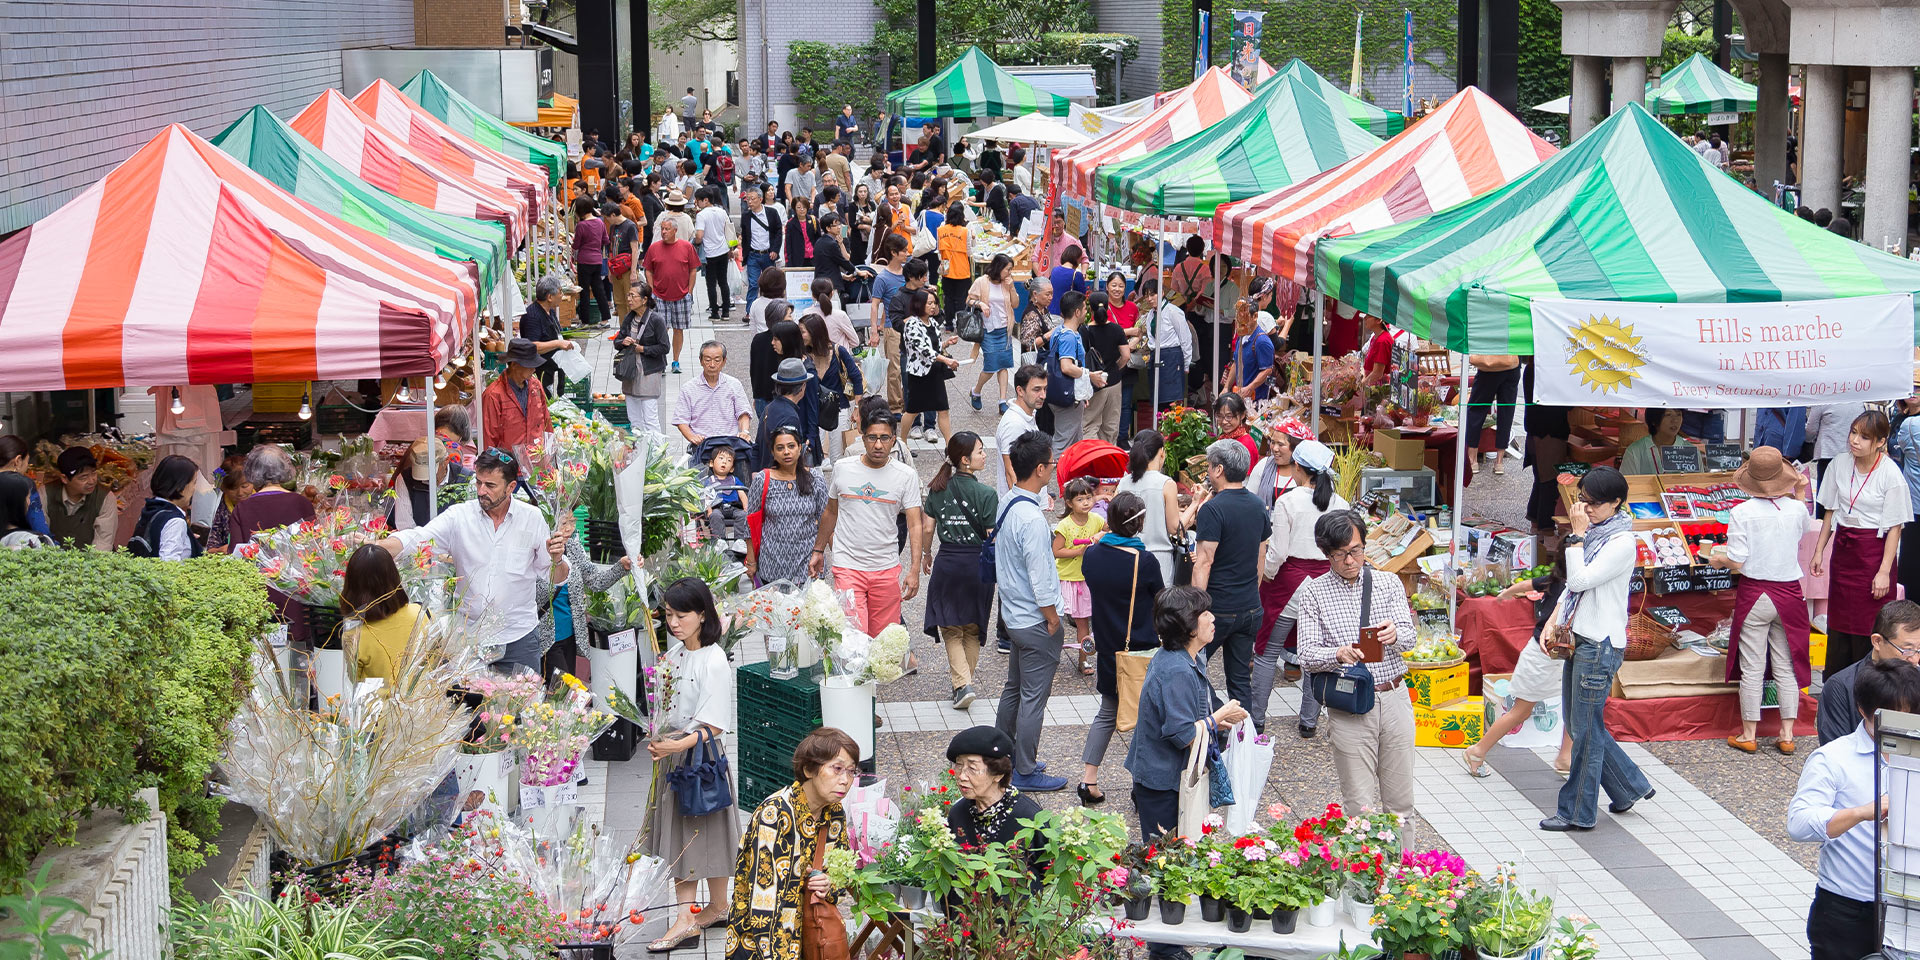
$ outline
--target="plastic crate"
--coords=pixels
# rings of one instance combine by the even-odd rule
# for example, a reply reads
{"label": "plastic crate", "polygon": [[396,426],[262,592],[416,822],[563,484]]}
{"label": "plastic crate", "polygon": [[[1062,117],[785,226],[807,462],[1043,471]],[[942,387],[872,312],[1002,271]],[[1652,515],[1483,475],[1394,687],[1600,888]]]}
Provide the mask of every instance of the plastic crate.
{"label": "plastic crate", "polygon": [[750,809],[756,807],[769,796],[792,783],[791,754],[790,749],[785,763],[775,763],[759,757],[750,758],[744,751],[735,769],[737,784],[737,802],[741,808]]}
{"label": "plastic crate", "polygon": [[584,411],[591,407],[591,383],[589,378],[583,378],[569,382],[563,396],[573,401],[575,405]]}
{"label": "plastic crate", "polygon": [[314,428],[318,433],[336,435],[363,434],[371,427],[376,414],[345,405],[321,405],[315,412]]}
{"label": "plastic crate", "polygon": [[619,426],[630,426],[630,418],[624,401],[616,402],[596,402],[592,404],[591,412],[607,422]]}

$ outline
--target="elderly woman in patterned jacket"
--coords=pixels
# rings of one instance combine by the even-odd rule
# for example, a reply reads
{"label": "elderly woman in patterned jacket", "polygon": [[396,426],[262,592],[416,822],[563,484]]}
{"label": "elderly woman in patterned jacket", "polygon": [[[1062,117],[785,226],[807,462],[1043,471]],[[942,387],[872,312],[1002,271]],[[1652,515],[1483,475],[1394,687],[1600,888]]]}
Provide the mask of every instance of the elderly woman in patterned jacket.
{"label": "elderly woman in patterned jacket", "polygon": [[[820,728],[807,735],[796,748],[793,760],[795,782],[768,797],[754,812],[742,837],[732,887],[726,942],[727,960],[800,960],[802,955],[804,907],[824,903],[830,907],[837,896],[824,873],[825,852],[834,846],[847,846],[847,822],[841,803],[859,777],[858,745],[846,732],[832,728]],[[834,926],[840,927],[844,957],[844,930],[834,909]]]}

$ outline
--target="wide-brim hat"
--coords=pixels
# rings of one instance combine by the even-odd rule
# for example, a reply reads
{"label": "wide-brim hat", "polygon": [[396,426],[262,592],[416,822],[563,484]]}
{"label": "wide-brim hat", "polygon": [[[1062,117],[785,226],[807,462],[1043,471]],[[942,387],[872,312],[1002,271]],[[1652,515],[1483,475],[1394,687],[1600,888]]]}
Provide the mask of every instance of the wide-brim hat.
{"label": "wide-brim hat", "polygon": [[1803,475],[1786,460],[1779,450],[1771,446],[1761,446],[1754,449],[1745,463],[1735,471],[1733,481],[1741,490],[1757,497],[1770,498],[1791,495],[1804,481]]}
{"label": "wide-brim hat", "polygon": [[685,196],[677,190],[672,190],[668,192],[663,204],[669,208],[684,208],[687,202]]}
{"label": "wide-brim hat", "polygon": [[803,363],[799,358],[791,357],[780,361],[773,379],[775,383],[790,385],[806,383],[809,379]]}
{"label": "wide-brim hat", "polygon": [[510,364],[530,368],[540,367],[542,360],[537,349],[531,340],[523,338],[514,338],[509,342],[505,360]]}

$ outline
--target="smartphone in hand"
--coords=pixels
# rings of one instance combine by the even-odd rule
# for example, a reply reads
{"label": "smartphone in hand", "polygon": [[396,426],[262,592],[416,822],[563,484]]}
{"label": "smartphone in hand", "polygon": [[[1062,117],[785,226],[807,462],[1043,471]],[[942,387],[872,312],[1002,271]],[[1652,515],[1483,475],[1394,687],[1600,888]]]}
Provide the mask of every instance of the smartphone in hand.
{"label": "smartphone in hand", "polygon": [[1378,626],[1369,626],[1361,628],[1357,645],[1362,654],[1363,661],[1369,663],[1378,663],[1384,659],[1384,648],[1381,638],[1382,628]]}

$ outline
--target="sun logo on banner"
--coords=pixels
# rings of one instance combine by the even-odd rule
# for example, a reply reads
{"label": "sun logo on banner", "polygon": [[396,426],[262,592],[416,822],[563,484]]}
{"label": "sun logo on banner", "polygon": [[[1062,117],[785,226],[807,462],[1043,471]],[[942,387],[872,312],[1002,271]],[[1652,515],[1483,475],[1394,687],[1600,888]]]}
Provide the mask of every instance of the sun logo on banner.
{"label": "sun logo on banner", "polygon": [[1105,119],[1092,111],[1085,111],[1080,118],[1080,125],[1083,131],[1090,135],[1098,136],[1105,127]]}
{"label": "sun logo on banner", "polygon": [[1587,321],[1574,327],[1567,337],[1567,362],[1589,390],[1597,394],[1623,391],[1633,385],[1633,379],[1649,359],[1640,337],[1634,335],[1633,326],[1602,315],[1589,317]]}

